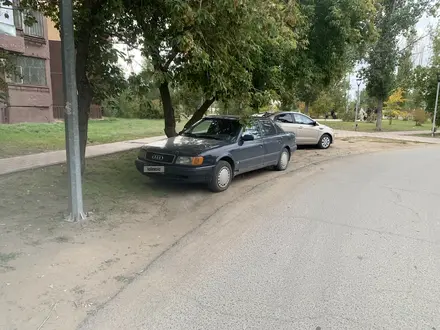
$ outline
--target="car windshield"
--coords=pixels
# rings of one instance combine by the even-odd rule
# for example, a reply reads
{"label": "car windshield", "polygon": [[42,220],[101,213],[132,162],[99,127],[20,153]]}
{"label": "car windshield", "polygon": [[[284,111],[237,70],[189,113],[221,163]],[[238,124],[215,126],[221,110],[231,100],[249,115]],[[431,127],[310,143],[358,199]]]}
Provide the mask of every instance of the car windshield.
{"label": "car windshield", "polygon": [[241,126],[238,120],[229,119],[221,118],[206,118],[201,121],[186,131],[181,135],[185,136],[201,138],[221,140],[232,142],[236,140],[240,132]]}

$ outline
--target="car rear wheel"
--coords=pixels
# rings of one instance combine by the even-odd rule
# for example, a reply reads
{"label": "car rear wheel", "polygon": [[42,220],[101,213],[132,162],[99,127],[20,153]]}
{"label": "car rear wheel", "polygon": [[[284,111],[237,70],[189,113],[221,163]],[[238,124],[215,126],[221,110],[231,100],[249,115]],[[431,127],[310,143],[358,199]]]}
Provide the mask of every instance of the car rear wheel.
{"label": "car rear wheel", "polygon": [[286,148],[284,148],[281,153],[279,159],[278,163],[276,166],[276,170],[281,171],[283,171],[287,169],[290,159],[290,153],[288,149]]}
{"label": "car rear wheel", "polygon": [[331,143],[331,139],[330,135],[326,134],[323,134],[320,139],[318,143],[318,147],[322,149],[326,149],[330,147]]}
{"label": "car rear wheel", "polygon": [[233,175],[231,166],[228,162],[224,161],[219,161],[219,162],[216,166],[214,172],[213,177],[209,185],[210,190],[214,192],[219,192],[227,190],[232,180]]}

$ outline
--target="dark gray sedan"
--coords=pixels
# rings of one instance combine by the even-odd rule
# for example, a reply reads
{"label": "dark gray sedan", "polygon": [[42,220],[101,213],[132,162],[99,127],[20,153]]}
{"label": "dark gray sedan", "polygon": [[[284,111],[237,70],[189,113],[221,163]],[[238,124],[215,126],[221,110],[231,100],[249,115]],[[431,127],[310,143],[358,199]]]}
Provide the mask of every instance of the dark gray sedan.
{"label": "dark gray sedan", "polygon": [[279,171],[285,170],[288,166],[292,154],[297,148],[294,134],[284,132],[282,128],[268,118],[254,118],[246,124],[242,124],[236,116],[208,116],[203,119],[176,137],[165,139],[142,147],[135,163],[139,172],[150,177],[162,179],[169,179],[187,182],[200,182],[208,184],[210,189],[215,192],[223,191],[228,188],[234,176],[258,169],[272,166]]}

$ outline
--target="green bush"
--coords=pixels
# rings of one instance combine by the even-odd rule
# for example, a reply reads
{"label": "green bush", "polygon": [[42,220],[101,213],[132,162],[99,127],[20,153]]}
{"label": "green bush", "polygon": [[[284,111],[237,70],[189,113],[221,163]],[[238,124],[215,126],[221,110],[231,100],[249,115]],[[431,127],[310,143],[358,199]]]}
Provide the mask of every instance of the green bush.
{"label": "green bush", "polygon": [[161,101],[157,99],[155,100],[150,100],[143,98],[139,101],[139,109],[136,115],[136,118],[145,119],[161,119],[163,118],[163,114],[162,105]]}
{"label": "green bush", "polygon": [[416,123],[416,126],[420,126],[425,123],[427,119],[426,112],[422,109],[416,109],[414,112],[414,119]]}
{"label": "green bush", "polygon": [[345,122],[354,122],[355,118],[355,113],[351,111],[345,112],[345,111],[340,114],[341,117],[340,118]]}
{"label": "green bush", "polygon": [[118,95],[105,100],[102,105],[103,107],[104,116],[108,117],[127,118],[152,119],[162,119],[163,115],[161,101],[157,99],[155,100],[150,100],[145,97],[137,95],[126,89]]}

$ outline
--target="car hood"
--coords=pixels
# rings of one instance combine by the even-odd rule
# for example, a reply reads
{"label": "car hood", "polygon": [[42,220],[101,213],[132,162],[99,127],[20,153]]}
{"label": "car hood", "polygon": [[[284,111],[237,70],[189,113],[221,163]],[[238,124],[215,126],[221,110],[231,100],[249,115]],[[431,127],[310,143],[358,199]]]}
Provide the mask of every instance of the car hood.
{"label": "car hood", "polygon": [[206,151],[221,147],[227,144],[227,141],[222,141],[211,139],[205,139],[189,137],[181,136],[178,136],[166,139],[157,141],[141,147],[145,150],[150,150],[166,152],[172,153],[178,155],[198,155]]}

